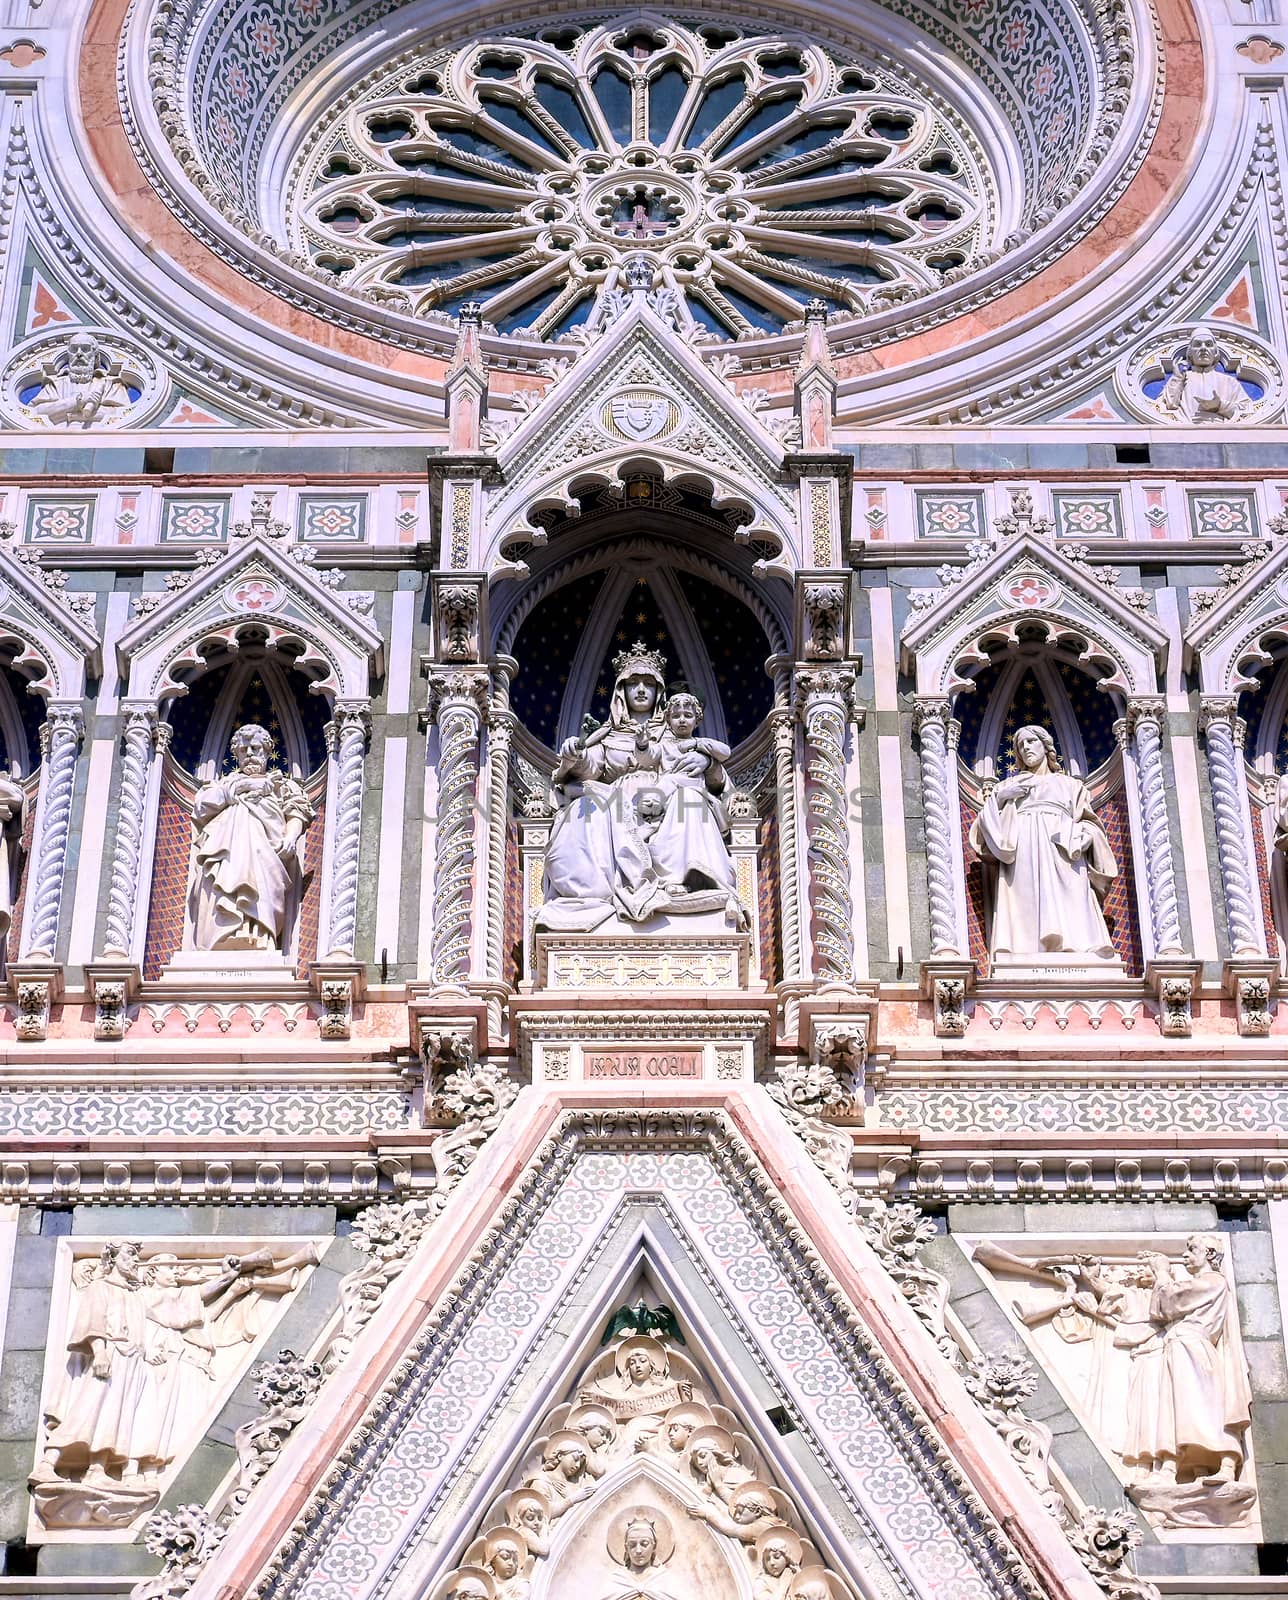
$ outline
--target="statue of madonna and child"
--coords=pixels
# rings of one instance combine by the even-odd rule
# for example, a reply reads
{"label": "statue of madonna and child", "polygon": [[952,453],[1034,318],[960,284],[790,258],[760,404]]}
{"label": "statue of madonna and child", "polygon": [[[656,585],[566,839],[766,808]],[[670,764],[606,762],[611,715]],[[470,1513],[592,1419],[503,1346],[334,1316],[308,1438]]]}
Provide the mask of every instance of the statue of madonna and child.
{"label": "statue of madonna and child", "polygon": [[737,900],[734,867],[727,842],[730,829],[728,806],[734,787],[727,769],[729,746],[698,734],[704,706],[686,686],[666,687],[666,661],[639,643],[617,656],[608,721],[563,742],[551,779],[561,803],[553,824],[545,864],[544,903],[534,923],[538,931],[592,931],[614,919],[637,925],[657,916],[721,912],[736,926],[746,926],[746,915]]}

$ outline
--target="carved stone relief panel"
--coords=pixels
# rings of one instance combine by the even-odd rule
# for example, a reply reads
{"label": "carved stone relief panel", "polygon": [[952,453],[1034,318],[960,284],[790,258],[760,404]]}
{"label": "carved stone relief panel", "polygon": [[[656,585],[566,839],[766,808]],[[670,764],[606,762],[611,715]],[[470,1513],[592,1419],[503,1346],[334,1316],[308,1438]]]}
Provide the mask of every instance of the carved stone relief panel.
{"label": "carved stone relief panel", "polygon": [[977,1268],[1008,1314],[1022,1338],[1126,1485],[1130,1496],[1163,1538],[1185,1539],[1193,1531],[1224,1530],[1233,1538],[1260,1538],[1254,1462],[1251,1455],[1250,1386],[1226,1237],[1206,1234],[1096,1237],[1035,1235],[963,1242]]}
{"label": "carved stone relief panel", "polygon": [[683,1600],[694,1594],[729,1600],[845,1600],[849,1586],[823,1566],[791,1497],[770,1480],[770,1471],[734,1414],[719,1402],[669,1309],[642,1300],[615,1313],[601,1349],[587,1363],[567,1399],[549,1413],[512,1486],[499,1496],[464,1553],[463,1562],[444,1576],[434,1591],[439,1600],[538,1600],[574,1593],[592,1600]]}
{"label": "carved stone relief panel", "polygon": [[147,1239],[76,1237],[59,1242],[35,1458],[30,1480],[32,1540],[131,1539],[208,1427],[320,1256],[325,1240]]}

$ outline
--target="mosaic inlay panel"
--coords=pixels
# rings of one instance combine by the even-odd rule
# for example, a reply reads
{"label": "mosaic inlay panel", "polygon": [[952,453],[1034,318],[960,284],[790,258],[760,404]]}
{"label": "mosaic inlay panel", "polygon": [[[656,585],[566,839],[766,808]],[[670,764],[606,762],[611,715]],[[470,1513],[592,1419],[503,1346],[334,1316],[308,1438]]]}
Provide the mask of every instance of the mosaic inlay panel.
{"label": "mosaic inlay panel", "polygon": [[1259,534],[1254,495],[1226,492],[1217,494],[1196,493],[1189,496],[1189,509],[1192,532],[1197,536],[1214,535],[1228,537],[1255,538]]}
{"label": "mosaic inlay panel", "polygon": [[984,532],[984,499],[982,494],[917,493],[917,533],[922,537],[952,537],[967,540],[982,537]]}
{"label": "mosaic inlay panel", "polygon": [[1110,1133],[1128,1126],[1144,1134],[1273,1133],[1282,1123],[1282,1090],[1264,1086],[1194,1087],[1151,1086],[1148,1096],[1142,1096],[1138,1089],[1099,1085],[1078,1087],[1007,1087],[891,1089],[879,1095],[881,1125],[897,1128],[914,1126],[937,1132],[979,1134],[990,1137],[1022,1127],[1042,1135],[1069,1133]]}
{"label": "mosaic inlay panel", "polygon": [[230,1089],[156,1088],[145,1093],[127,1090],[12,1091],[0,1094],[0,1135],[15,1137],[71,1136],[192,1137],[224,1135],[255,1137],[265,1134],[295,1137],[316,1134],[359,1135],[368,1130],[392,1130],[408,1126],[410,1099],[394,1090],[350,1090],[339,1092],[314,1089],[245,1091]]}
{"label": "mosaic inlay panel", "polygon": [[299,503],[298,536],[302,543],[333,541],[361,542],[366,538],[366,496],[323,496],[301,495]]}
{"label": "mosaic inlay panel", "polygon": [[1092,494],[1068,494],[1056,492],[1052,498],[1058,537],[1074,540],[1089,538],[1122,538],[1124,531],[1121,497],[1115,492]]}
{"label": "mosaic inlay panel", "polygon": [[87,543],[91,540],[94,520],[95,502],[93,498],[32,498],[28,505],[25,533],[26,541],[33,543]]}
{"label": "mosaic inlay panel", "polygon": [[221,542],[226,538],[230,503],[227,497],[175,498],[166,498],[163,503],[160,538],[162,542]]}

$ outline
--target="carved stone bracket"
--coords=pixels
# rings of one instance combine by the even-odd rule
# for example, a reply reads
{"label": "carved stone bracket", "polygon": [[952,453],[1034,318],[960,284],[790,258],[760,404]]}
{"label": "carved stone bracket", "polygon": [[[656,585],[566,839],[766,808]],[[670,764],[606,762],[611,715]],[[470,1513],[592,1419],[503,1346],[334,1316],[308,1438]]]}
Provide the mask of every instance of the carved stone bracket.
{"label": "carved stone bracket", "polygon": [[932,1002],[935,1034],[942,1037],[963,1037],[969,1022],[968,1002],[975,981],[975,968],[969,960],[941,956],[931,958],[921,964],[921,993]]}
{"label": "carved stone bracket", "polygon": [[365,989],[365,965],[351,960],[329,959],[312,963],[310,969],[311,983],[322,1005],[322,1011],[318,1019],[319,1036],[324,1040],[341,1041],[351,1038],[354,1005],[360,1000]]}
{"label": "carved stone bracket", "polygon": [[25,1042],[41,1042],[47,1038],[51,1007],[61,994],[63,987],[62,967],[38,958],[8,962],[6,972],[11,992],[16,1000],[15,1029],[18,1040]]}
{"label": "carved stone bracket", "polygon": [[86,983],[93,997],[95,1008],[94,1037],[101,1040],[122,1040],[131,1025],[129,1007],[138,994],[141,977],[138,967],[127,961],[100,961],[86,964]]}
{"label": "carved stone bracket", "polygon": [[1193,1025],[1192,1004],[1201,973],[1201,963],[1190,959],[1172,960],[1159,958],[1147,963],[1146,981],[1153,989],[1158,1000],[1160,1030],[1165,1037],[1190,1037]]}
{"label": "carved stone bracket", "polygon": [[1278,965],[1270,961],[1236,960],[1226,962],[1223,973],[1223,987],[1236,1003],[1238,1031],[1244,1037],[1267,1037],[1271,1031],[1272,1007],[1279,976]]}

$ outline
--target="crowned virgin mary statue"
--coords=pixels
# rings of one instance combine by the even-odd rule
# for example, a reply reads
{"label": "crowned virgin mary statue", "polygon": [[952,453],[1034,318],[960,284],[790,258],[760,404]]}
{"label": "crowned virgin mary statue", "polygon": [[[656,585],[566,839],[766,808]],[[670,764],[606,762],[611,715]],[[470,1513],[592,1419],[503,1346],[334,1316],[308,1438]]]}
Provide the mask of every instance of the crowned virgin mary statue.
{"label": "crowned virgin mary statue", "polygon": [[607,722],[562,744],[552,780],[561,800],[546,856],[544,902],[535,922],[540,931],[592,931],[614,917],[635,925],[663,913],[681,914],[725,909],[740,917],[727,841],[729,822],[725,801],[733,786],[726,769],[729,747],[697,734],[702,702],[686,688],[677,688],[667,700],[664,657],[639,643],[614,658],[615,678]]}

